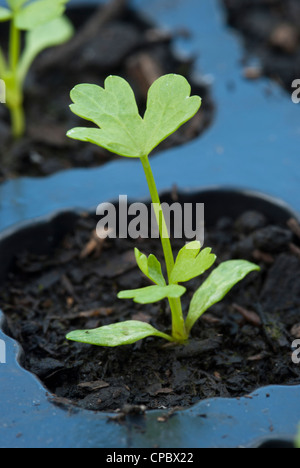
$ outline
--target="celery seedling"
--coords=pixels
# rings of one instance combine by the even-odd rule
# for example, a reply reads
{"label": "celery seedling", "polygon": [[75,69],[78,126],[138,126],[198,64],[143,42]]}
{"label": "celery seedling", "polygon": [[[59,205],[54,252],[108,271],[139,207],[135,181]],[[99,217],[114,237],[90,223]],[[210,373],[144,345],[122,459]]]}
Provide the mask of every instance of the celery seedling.
{"label": "celery seedling", "polygon": [[186,342],[195,323],[207,309],[224,298],[231,288],[249,273],[260,268],[256,265],[245,260],[233,260],[222,263],[209,275],[193,296],[187,316],[185,321],[182,310],[181,297],[186,291],[185,287],[179,284],[201,275],[213,265],[216,259],[210,248],[202,249],[198,241],[190,242],[181,249],[175,262],[165,220],[161,207],[160,200],[148,157],[151,152],[162,141],[195,115],[201,106],[201,97],[191,95],[190,85],[184,77],[171,74],[159,78],[151,87],[148,94],[147,108],[143,119],[139,114],[133,91],[125,80],[116,76],[107,77],[104,88],[95,85],[83,84],[76,86],[71,92],[72,105],[71,110],[77,115],[96,124],[99,128],[74,128],[67,133],[70,138],[93,143],[125,157],[140,158],[146,177],[158,224],[165,260],[168,280],[163,276],[161,264],[154,255],[146,256],[135,248],[136,262],[142,273],[152,281],[153,285],[139,289],[121,292],[117,295],[121,299],[133,299],[136,303],[147,304],[168,298],[172,319],[172,334],[162,333],[149,324],[134,320],[118,323],[92,330],[74,331],[66,336],[70,340],[102,346],[116,346],[130,344],[149,336],[159,336],[171,342],[182,343]]}
{"label": "celery seedling", "polygon": [[[34,60],[40,52],[49,47],[61,44],[65,42],[71,38],[73,34],[73,27],[68,19],[63,15],[66,4],[69,0],[36,0],[32,3],[27,0],[7,0],[8,8],[0,7],[0,22],[10,21],[10,29],[8,50],[7,57],[0,46],[0,78],[4,81],[6,89],[6,103],[11,115],[12,134],[16,139],[25,133],[25,119],[23,107],[23,92],[24,82],[30,68]],[[21,40],[22,31],[25,31],[24,48],[22,51]]]}

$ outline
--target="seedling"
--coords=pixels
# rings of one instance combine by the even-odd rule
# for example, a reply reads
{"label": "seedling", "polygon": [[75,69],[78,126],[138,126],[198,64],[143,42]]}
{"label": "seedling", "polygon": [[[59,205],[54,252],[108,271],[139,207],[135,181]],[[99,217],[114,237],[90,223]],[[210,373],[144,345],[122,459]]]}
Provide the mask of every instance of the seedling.
{"label": "seedling", "polygon": [[[8,50],[7,57],[0,46],[0,78],[4,81],[6,90],[6,104],[10,112],[13,136],[17,138],[23,135],[25,131],[25,119],[23,107],[23,94],[24,82],[30,68],[37,55],[46,48],[64,43],[72,37],[73,33],[73,27],[67,18],[63,15],[66,4],[69,0],[37,0],[30,2],[27,0],[6,0],[9,8],[0,7],[0,22],[10,21],[10,29]],[[21,49],[22,31],[25,31],[24,45],[23,52]]]}
{"label": "seedling", "polygon": [[67,133],[70,138],[93,143],[125,157],[140,158],[146,177],[158,224],[167,273],[167,281],[162,272],[162,267],[158,259],[153,255],[147,256],[135,248],[135,253],[137,264],[141,271],[154,285],[143,288],[119,292],[118,299],[132,299],[137,303],[148,304],[168,298],[172,319],[172,334],[163,333],[149,324],[134,320],[118,323],[92,330],[74,331],[67,335],[67,339],[95,345],[111,347],[130,344],[149,336],[157,336],[176,343],[185,343],[196,321],[213,305],[222,300],[231,288],[251,272],[259,269],[258,265],[242,260],[225,261],[212,271],[193,296],[186,319],[182,311],[181,297],[187,290],[181,284],[199,276],[212,267],[216,259],[210,248],[201,249],[199,241],[194,241],[182,247],[175,261],[157,189],[149,161],[149,154],[165,139],[196,114],[201,106],[201,98],[197,96],[190,97],[191,89],[186,79],[182,76],[171,74],[159,78],[151,87],[148,94],[147,108],[143,119],[139,114],[133,91],[125,80],[116,76],[111,76],[106,79],[104,88],[95,85],[83,84],[76,86],[71,92],[72,105],[71,110],[77,115],[96,124],[99,128],[74,128]]}

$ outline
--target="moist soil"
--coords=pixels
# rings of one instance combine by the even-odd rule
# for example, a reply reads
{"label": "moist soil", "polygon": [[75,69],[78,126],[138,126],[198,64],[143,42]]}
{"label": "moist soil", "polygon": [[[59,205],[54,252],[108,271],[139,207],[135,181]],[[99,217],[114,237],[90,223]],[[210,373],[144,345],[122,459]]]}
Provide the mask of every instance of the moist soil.
{"label": "moist soil", "polygon": [[[69,108],[71,88],[80,83],[92,83],[103,85],[105,78],[110,74],[120,75],[129,81],[134,90],[141,114],[145,111],[148,88],[160,76],[169,73],[177,73],[185,76],[192,85],[192,93],[200,95],[203,99],[203,106],[199,113],[173,136],[160,146],[160,150],[185,143],[201,134],[211,122],[213,114],[213,107],[208,88],[198,79],[193,79],[193,58],[178,58],[173,48],[175,38],[181,35],[188,36],[188,31],[166,32],[128,8],[121,8],[126,2],[120,1],[120,8],[114,7],[110,12],[88,8],[73,8],[68,14],[76,29],[76,37],[64,46],[53,48],[43,53],[36,59],[26,82],[25,95],[25,105],[27,128],[25,137],[16,142],[11,139],[9,114],[4,105],[0,106],[0,180],[22,176],[46,176],[65,169],[80,167],[96,167],[118,157],[96,146],[70,140],[66,136],[66,132],[73,127],[82,125],[82,120],[72,114]],[[8,32],[5,23],[1,28],[0,44],[7,42]],[[112,5],[118,3],[108,2]]]}
{"label": "moist soil", "polygon": [[[6,282],[1,285],[0,303],[7,319],[10,336],[20,342],[24,350],[24,367],[38,376],[58,403],[71,403],[88,410],[109,411],[143,405],[146,409],[169,408],[186,408],[202,399],[213,397],[240,397],[269,384],[300,384],[300,366],[292,363],[292,341],[300,337],[300,227],[295,220],[285,225],[272,225],[265,216],[258,212],[246,212],[237,219],[222,218],[213,226],[207,228],[205,245],[212,247],[218,258],[217,263],[234,258],[241,258],[256,262],[261,266],[261,272],[253,272],[230,292],[222,302],[214,306],[196,323],[188,345],[171,345],[159,338],[148,338],[135,344],[113,348],[104,348],[66,341],[65,336],[71,330],[93,328],[131,319],[145,321],[165,332],[170,332],[170,313],[166,302],[152,305],[141,305],[116,299],[120,290],[137,288],[150,285],[136,267],[133,251],[135,246],[147,254],[154,253],[162,260],[160,242],[154,239],[146,240],[107,239],[103,243],[95,237],[96,218],[87,214],[79,216],[75,227],[48,256],[38,256],[25,252],[18,256]],[[183,298],[183,308],[186,315],[190,298],[204,279],[198,278],[187,283],[188,292]],[[182,240],[173,239],[175,252],[182,248]]]}
{"label": "moist soil", "polygon": [[[241,33],[245,47],[244,61],[245,69],[245,76],[248,78],[257,78],[262,75],[266,76],[275,80],[291,94],[291,88],[292,82],[300,77],[300,0],[221,0],[225,7],[229,24]],[[246,65],[256,64],[252,67]],[[259,64],[257,67],[257,58]]]}

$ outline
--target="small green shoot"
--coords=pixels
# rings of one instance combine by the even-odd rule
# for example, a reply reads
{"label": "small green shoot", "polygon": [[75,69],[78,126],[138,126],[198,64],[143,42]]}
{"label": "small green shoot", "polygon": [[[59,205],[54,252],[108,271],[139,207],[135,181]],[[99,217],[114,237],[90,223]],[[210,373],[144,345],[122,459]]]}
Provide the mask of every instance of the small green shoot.
{"label": "small green shoot", "polygon": [[186,288],[180,284],[200,276],[211,268],[217,259],[210,248],[201,249],[200,242],[194,241],[182,247],[175,261],[172,249],[157,189],[149,161],[149,155],[154,148],[197,113],[201,105],[201,97],[191,95],[190,85],[184,77],[172,74],[159,78],[151,87],[148,94],[147,109],[143,118],[139,114],[134,94],[128,83],[120,77],[111,76],[106,79],[104,88],[94,85],[84,84],[76,86],[71,92],[72,105],[71,110],[77,115],[96,124],[97,128],[74,128],[67,133],[70,138],[93,143],[125,157],[140,158],[143,166],[157,220],[167,271],[167,281],[164,276],[161,264],[154,255],[146,256],[135,248],[135,255],[138,266],[143,274],[154,284],[144,288],[119,292],[118,299],[133,299],[136,303],[147,304],[168,299],[172,318],[172,329],[170,334],[163,333],[149,325],[138,321],[129,321],[99,328],[94,330],[74,331],[67,335],[67,339],[101,346],[116,346],[133,343],[146,337],[155,336],[180,344],[186,342],[195,323],[209,308],[221,300],[234,286],[251,272],[261,270],[257,265],[243,260],[233,260],[222,263],[212,271],[193,296],[186,319],[182,314],[181,296],[186,293]]}
{"label": "small green shoot", "polygon": [[[30,2],[27,0],[7,0],[8,8],[0,7],[0,23],[10,21],[10,29],[8,50],[6,55],[0,46],[0,78],[4,81],[6,90],[6,104],[10,112],[13,136],[17,138],[21,137],[25,131],[25,119],[23,105],[24,98],[23,93],[25,79],[34,60],[41,52],[47,48],[61,44],[69,40],[73,34],[73,27],[69,20],[63,15],[66,7],[66,3],[70,0],[37,0]],[[22,51],[22,32],[24,31],[24,47]]]}

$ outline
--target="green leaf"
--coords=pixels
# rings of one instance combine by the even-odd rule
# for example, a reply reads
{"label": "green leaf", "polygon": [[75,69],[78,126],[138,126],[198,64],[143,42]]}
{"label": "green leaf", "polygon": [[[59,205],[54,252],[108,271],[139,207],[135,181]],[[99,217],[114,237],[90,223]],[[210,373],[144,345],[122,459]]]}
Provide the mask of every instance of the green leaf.
{"label": "green leaf", "polygon": [[29,69],[32,63],[39,53],[47,48],[59,45],[69,40],[73,36],[74,30],[73,26],[66,16],[62,16],[32,30],[27,32],[25,47],[18,69],[18,74],[20,81],[24,80]]}
{"label": "green leaf", "polygon": [[29,4],[22,9],[17,12],[15,16],[15,24],[18,29],[23,30],[32,30],[50,21],[63,15],[65,9],[65,5],[68,0],[39,0]]}
{"label": "green leaf", "polygon": [[155,336],[163,338],[169,341],[173,341],[172,337],[161,332],[160,332],[149,324],[138,321],[125,321],[127,322],[118,323],[91,330],[78,330],[70,333],[65,337],[69,340],[100,346],[105,346],[112,347],[131,344],[150,336]]}
{"label": "green leaf", "polygon": [[151,303],[158,302],[165,298],[170,298],[172,299],[181,297],[187,290],[183,286],[175,285],[169,285],[167,286],[151,286],[139,289],[133,290],[123,291],[118,294],[118,299],[132,299],[136,302],[142,304],[147,304]]}
{"label": "green leaf", "polygon": [[15,12],[17,10],[22,6],[30,0],[6,0],[8,4]]}
{"label": "green leaf", "polygon": [[142,144],[144,124],[139,114],[133,91],[129,85],[124,79],[114,76],[109,76],[105,82],[105,89],[95,85],[84,84],[76,86],[71,92],[71,98],[74,103],[70,109],[77,115],[98,125],[101,129],[96,129],[76,128],[68,132],[68,136],[72,138],[84,141],[89,141],[103,147],[112,152],[129,157],[137,157],[142,156],[141,148]]}
{"label": "green leaf", "polygon": [[9,9],[2,7],[0,7],[0,22],[4,22],[10,20],[12,17],[12,13]]}
{"label": "green leaf", "polygon": [[148,258],[143,254],[135,247],[135,255],[137,263],[140,269],[149,279],[155,283],[160,286],[166,286],[166,282],[164,277],[162,273],[162,268],[160,263],[155,256],[151,254]]}
{"label": "green leaf", "polygon": [[161,142],[174,132],[181,126],[193,117],[198,111],[201,105],[201,98],[197,96],[190,97],[191,93],[191,88],[188,82],[183,76],[170,74],[163,76],[154,82],[148,93],[147,108],[144,118],[147,127],[147,131],[145,135],[146,151],[147,155]]}
{"label": "green leaf", "polygon": [[71,92],[71,98],[74,104],[70,106],[72,111],[77,115],[96,124],[101,129],[79,127],[69,131],[67,135],[71,138],[93,143],[119,155],[127,157],[142,157],[148,155],[155,147],[194,115],[199,109],[202,100],[198,97],[190,97],[191,88],[186,79],[178,75],[165,75],[157,80],[149,89],[147,110],[143,119],[139,114],[134,94],[129,84],[122,77],[110,76],[105,81],[104,88],[94,85],[83,84],[75,87]]}
{"label": "green leaf", "polygon": [[193,278],[197,277],[201,275],[213,265],[216,260],[216,256],[211,253],[211,248],[206,248],[200,252],[201,246],[200,241],[193,241],[183,247],[179,252],[173,269],[171,274],[170,281],[172,283],[176,283],[188,281]]}
{"label": "green leaf", "polygon": [[251,272],[260,270],[259,266],[244,260],[230,260],[219,265],[210,275],[195,293],[190,304],[189,312],[186,321],[187,332],[189,333],[195,323],[203,314],[203,313],[213,305],[222,300],[225,296],[232,288],[235,285],[247,276]]}

